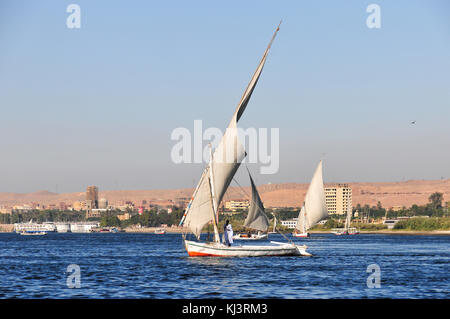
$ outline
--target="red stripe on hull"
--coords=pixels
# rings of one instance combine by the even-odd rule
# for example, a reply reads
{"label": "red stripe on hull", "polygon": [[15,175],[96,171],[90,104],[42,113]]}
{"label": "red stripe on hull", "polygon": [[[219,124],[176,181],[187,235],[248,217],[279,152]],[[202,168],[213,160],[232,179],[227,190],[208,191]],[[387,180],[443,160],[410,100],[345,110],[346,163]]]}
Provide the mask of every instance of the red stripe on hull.
{"label": "red stripe on hull", "polygon": [[188,255],[191,257],[198,257],[202,256],[205,257],[209,256],[214,257],[226,257],[222,255],[211,254],[196,252],[188,251]]}

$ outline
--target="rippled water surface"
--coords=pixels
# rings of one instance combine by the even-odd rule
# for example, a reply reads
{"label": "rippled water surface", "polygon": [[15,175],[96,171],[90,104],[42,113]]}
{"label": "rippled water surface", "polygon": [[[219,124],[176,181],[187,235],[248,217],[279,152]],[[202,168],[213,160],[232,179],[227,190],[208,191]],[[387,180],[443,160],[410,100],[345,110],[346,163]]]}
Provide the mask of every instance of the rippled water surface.
{"label": "rippled water surface", "polygon": [[[314,257],[198,258],[188,257],[182,245],[181,234],[130,234],[126,233],[110,234],[49,234],[45,236],[22,236],[11,233],[1,233],[0,238],[0,298],[450,298],[449,285],[450,236],[415,236],[381,235],[336,236],[327,234],[314,234],[308,239],[293,239],[298,243],[306,243]],[[366,268],[371,264],[378,264],[381,270],[381,288],[368,289]],[[72,263],[80,266],[81,288],[68,288],[66,283],[68,274],[66,267]],[[270,235],[270,240],[283,241],[281,235]]]}

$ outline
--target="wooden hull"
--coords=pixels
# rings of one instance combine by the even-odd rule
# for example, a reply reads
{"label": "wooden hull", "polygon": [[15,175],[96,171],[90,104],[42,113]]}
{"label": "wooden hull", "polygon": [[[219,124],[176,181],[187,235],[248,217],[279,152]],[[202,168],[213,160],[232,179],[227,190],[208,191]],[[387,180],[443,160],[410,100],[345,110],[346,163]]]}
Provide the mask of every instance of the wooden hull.
{"label": "wooden hull", "polygon": [[184,244],[189,256],[194,257],[250,257],[273,256],[310,256],[312,255],[306,252],[306,246],[300,246],[292,244],[271,242],[276,245],[240,246],[236,245],[232,246],[227,246],[223,244],[215,243],[198,242],[185,240]]}

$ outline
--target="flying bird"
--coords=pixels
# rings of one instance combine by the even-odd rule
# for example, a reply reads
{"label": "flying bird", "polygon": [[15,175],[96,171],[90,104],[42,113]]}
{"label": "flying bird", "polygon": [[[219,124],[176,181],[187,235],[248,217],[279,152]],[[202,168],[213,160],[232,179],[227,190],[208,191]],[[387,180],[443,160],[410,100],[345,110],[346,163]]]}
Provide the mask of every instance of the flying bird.
{"label": "flying bird", "polygon": [[410,124],[415,124],[416,122],[416,120],[413,121],[412,120]]}

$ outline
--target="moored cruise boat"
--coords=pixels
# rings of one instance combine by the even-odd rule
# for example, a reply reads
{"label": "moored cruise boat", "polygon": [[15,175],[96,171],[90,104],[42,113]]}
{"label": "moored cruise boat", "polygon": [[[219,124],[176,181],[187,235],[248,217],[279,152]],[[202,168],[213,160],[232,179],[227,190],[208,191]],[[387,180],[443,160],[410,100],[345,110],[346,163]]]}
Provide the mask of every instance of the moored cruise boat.
{"label": "moored cruise boat", "polygon": [[55,223],[56,231],[59,233],[63,233],[70,232],[70,223]]}
{"label": "moored cruise boat", "polygon": [[24,233],[30,234],[33,233],[42,233],[55,232],[56,228],[54,224],[52,223],[43,223],[41,224],[37,223],[33,223],[31,219],[31,221],[27,223],[15,223],[14,226],[14,231],[21,234]]}
{"label": "moored cruise boat", "polygon": [[88,233],[92,232],[92,229],[97,228],[101,225],[100,224],[99,222],[79,222],[75,223],[71,223],[70,226],[70,231],[73,233]]}

